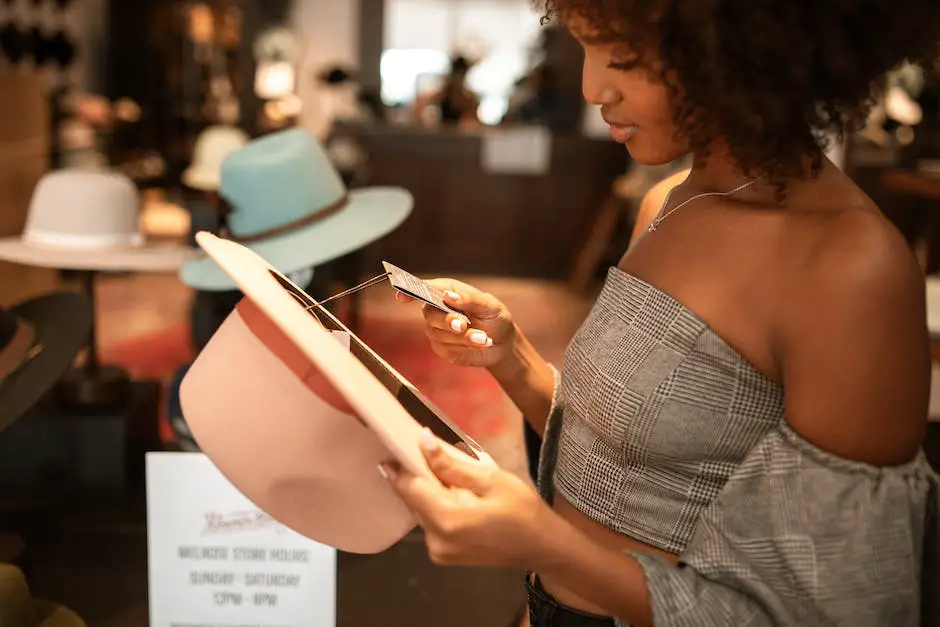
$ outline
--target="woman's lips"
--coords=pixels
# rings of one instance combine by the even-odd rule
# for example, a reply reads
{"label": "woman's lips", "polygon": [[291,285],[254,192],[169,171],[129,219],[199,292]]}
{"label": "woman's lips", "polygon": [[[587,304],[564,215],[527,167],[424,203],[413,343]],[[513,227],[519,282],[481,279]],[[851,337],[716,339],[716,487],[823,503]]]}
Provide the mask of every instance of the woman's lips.
{"label": "woman's lips", "polygon": [[616,124],[610,123],[610,133],[613,140],[619,143],[625,143],[633,137],[638,129],[638,126],[630,124],[631,125]]}

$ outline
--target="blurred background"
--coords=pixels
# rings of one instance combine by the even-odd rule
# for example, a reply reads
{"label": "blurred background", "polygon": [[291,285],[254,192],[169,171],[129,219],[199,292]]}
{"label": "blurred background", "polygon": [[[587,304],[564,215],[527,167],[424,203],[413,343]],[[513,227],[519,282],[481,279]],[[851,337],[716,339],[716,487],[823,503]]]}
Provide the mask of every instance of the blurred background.
{"label": "blurred background", "polygon": [[[217,190],[220,159],[251,140],[299,125],[320,139],[348,188],[389,185],[407,188],[416,199],[413,212],[399,228],[361,249],[322,264],[303,282],[315,297],[336,293],[380,272],[383,259],[424,277],[454,276],[500,296],[546,358],[558,362],[611,264],[616,262],[629,243],[638,202],[652,185],[684,164],[647,168],[633,165],[623,147],[612,142],[598,111],[581,100],[581,50],[566,32],[542,24],[526,0],[1,0],[0,22],[0,237],[17,237],[25,230],[38,181],[58,169],[117,172],[131,180],[140,194],[139,229],[148,241],[191,247],[195,230],[219,230],[226,212]],[[148,618],[143,453],[155,450],[196,450],[181,416],[174,386],[239,295],[197,292],[174,272],[39,266],[0,261],[0,305],[6,307],[57,289],[85,292],[94,301],[94,334],[82,357],[109,370],[83,370],[87,385],[119,385],[122,393],[79,393],[81,402],[63,403],[55,392],[0,434],[0,530],[0,563],[16,564],[33,593],[70,607],[89,626],[147,625]],[[829,148],[831,157],[877,201],[905,235],[929,278],[940,270],[940,70],[902,66],[890,76],[891,89],[875,108],[866,129]],[[519,574],[434,569],[417,540],[376,558],[341,557],[339,625],[507,625],[524,599]],[[415,310],[396,304],[389,289],[380,286],[334,303],[338,316],[507,466],[527,477],[533,448],[513,407],[485,373],[443,365],[428,348]],[[381,611],[362,603],[369,595],[380,601]]]}

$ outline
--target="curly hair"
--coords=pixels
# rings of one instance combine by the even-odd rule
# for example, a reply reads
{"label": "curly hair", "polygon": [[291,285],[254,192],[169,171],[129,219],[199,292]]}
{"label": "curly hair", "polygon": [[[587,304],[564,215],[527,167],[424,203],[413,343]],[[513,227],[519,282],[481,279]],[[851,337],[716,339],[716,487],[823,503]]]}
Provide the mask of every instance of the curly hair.
{"label": "curly hair", "polygon": [[940,59],[940,0],[536,0],[543,22],[556,20],[565,23],[574,18],[585,21],[599,41],[627,46],[631,55],[639,55],[641,64],[669,89],[673,102],[673,117],[679,133],[697,156],[707,155],[708,146],[718,137],[725,141],[738,168],[748,174],[764,174],[778,183],[805,173],[805,159],[810,158],[814,176],[820,169],[826,134],[840,138],[864,124],[875,96],[881,92],[885,75],[905,60],[931,67]]}

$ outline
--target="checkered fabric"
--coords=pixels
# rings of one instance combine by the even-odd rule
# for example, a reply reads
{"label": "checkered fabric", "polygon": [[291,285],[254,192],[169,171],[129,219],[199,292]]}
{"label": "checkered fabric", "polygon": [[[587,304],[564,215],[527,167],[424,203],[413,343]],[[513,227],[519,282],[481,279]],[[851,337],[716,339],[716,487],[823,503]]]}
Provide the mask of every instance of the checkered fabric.
{"label": "checkered fabric", "polygon": [[879,469],[841,459],[815,448],[783,424],[765,437],[730,478],[720,496],[704,511],[678,568],[647,554],[633,554],[646,572],[656,627],[793,626],[910,627],[940,625],[940,520],[937,515],[940,483],[923,456],[902,467]]}
{"label": "checkered fabric", "polygon": [[717,497],[731,474],[758,442],[783,419],[783,395],[780,386],[760,373],[681,303],[638,279],[612,267],[596,305],[572,341],[565,358],[561,388],[561,420],[557,420],[557,450],[547,454],[554,462],[554,487],[569,502],[594,520],[646,543],[672,553],[680,553],[688,543],[701,512]]}
{"label": "checkered fabric", "polygon": [[646,572],[656,627],[725,626],[921,625],[940,626],[940,483],[923,456],[903,467],[879,469],[835,457],[803,441],[785,424],[782,388],[761,374],[692,312],[660,290],[615,268],[611,272],[595,307],[568,348],[562,375],[556,374],[556,392],[544,438],[539,471],[539,492],[550,503],[556,491],[587,516],[620,532],[681,556],[681,569],[646,554],[633,554]]}

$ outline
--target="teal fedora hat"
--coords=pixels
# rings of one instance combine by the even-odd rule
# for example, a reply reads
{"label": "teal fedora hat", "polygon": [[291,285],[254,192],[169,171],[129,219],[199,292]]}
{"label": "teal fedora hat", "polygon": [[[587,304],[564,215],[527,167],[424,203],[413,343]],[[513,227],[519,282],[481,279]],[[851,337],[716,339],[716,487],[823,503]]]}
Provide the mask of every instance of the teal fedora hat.
{"label": "teal fedora hat", "polygon": [[[309,132],[299,127],[264,136],[229,154],[221,165],[219,194],[230,206],[223,237],[247,246],[280,272],[289,274],[322,264],[364,247],[393,231],[409,216],[413,207],[413,196],[406,190],[389,186],[348,190],[320,142]],[[225,272],[209,257],[200,257],[183,264],[179,277],[184,284],[203,291],[221,291],[238,289]]]}

